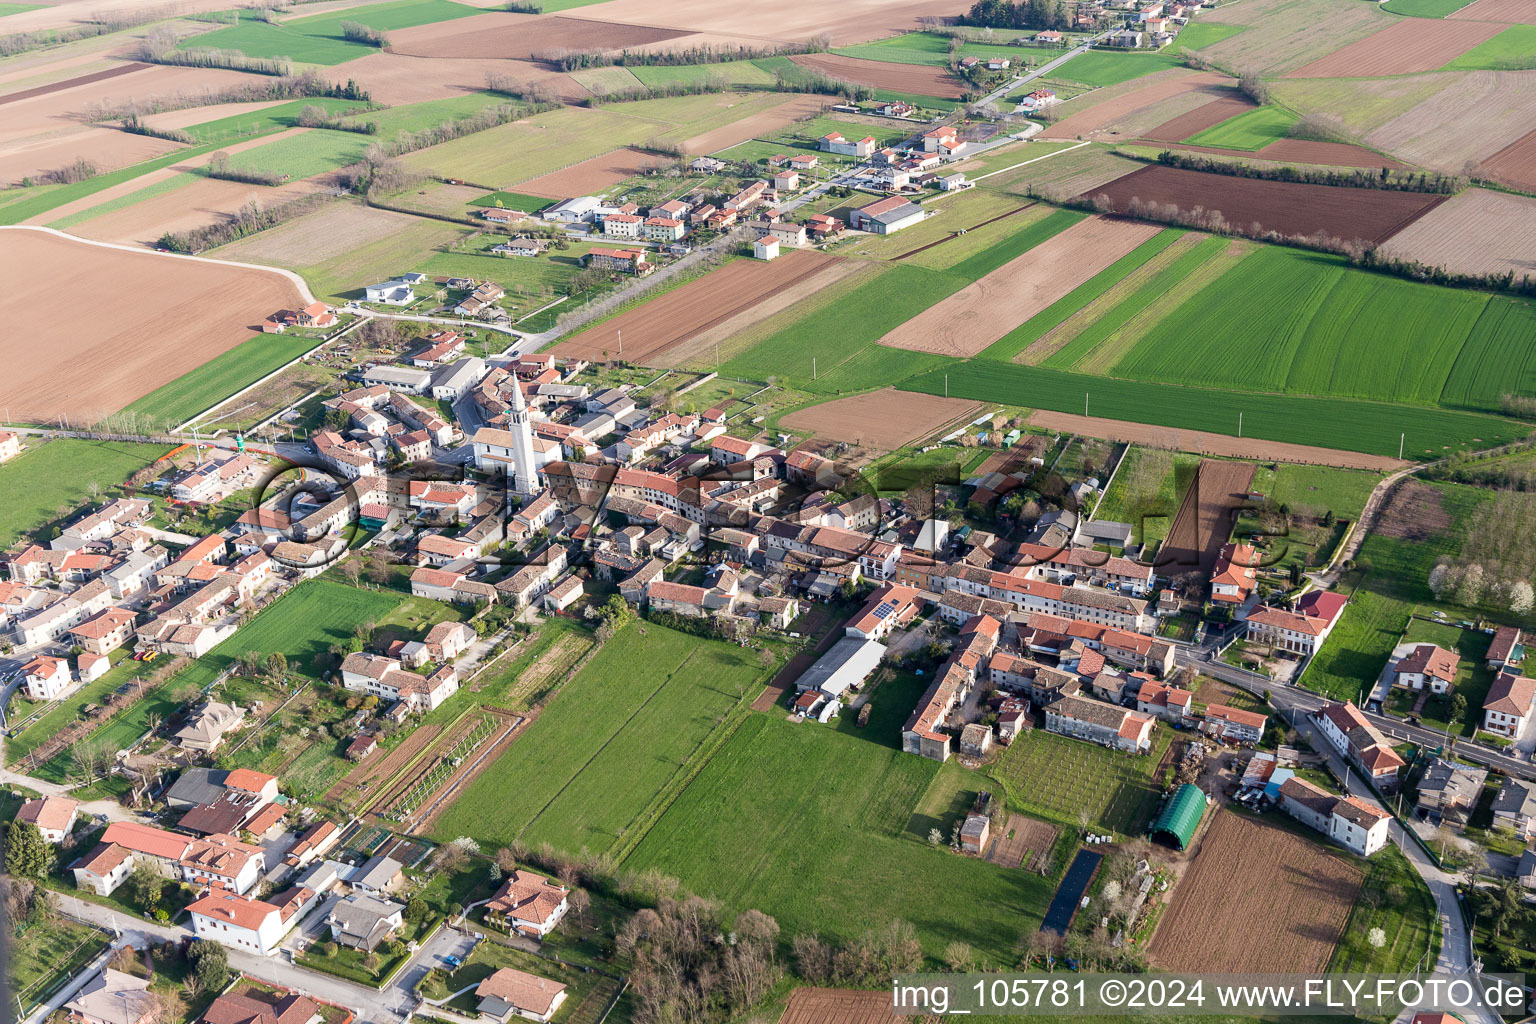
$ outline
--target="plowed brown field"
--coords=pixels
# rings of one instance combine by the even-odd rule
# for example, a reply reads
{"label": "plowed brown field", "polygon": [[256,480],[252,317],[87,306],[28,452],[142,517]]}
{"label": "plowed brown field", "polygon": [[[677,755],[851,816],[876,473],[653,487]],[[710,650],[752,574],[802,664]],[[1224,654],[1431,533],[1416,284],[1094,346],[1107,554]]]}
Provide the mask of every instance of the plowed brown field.
{"label": "plowed brown field", "polygon": [[326,70],[330,79],[338,83],[351,79],[370,92],[376,101],[390,106],[447,98],[485,90],[486,73],[496,73],[521,83],[547,84],[563,101],[571,102],[587,97],[590,93],[569,75],[532,62],[491,58],[436,58],[427,60],[381,51]]}
{"label": "plowed brown field", "polygon": [[1536,76],[1527,71],[1478,71],[1420,76],[1406,80],[1432,79],[1444,86],[1368,132],[1363,139],[1368,145],[1396,156],[1411,164],[1454,174],[1467,173],[1469,161],[1488,160],[1532,131],[1531,109],[1536,109]]}
{"label": "plowed brown field", "polygon": [[938,433],[950,425],[977,415],[983,406],[974,401],[885,389],[821,403],[783,417],[782,424],[789,429],[810,432],[817,437],[885,451],[891,451]]}
{"label": "plowed brown field", "polygon": [[1155,141],[1170,142],[1181,142],[1195,134],[1254,108],[1255,104],[1244,96],[1234,95],[1213,100],[1187,113],[1166,122],[1145,134],[1145,138]]}
{"label": "plowed brown field", "polygon": [[1187,213],[1198,207],[1221,213],[1229,225],[1255,226],[1284,235],[1305,236],[1321,232],[1345,240],[1383,241],[1443,201],[1444,195],[1294,183],[1199,172],[1160,165],[1150,165],[1091,191],[1091,197],[1107,196],[1116,212],[1124,213],[1134,199],[1172,205]]}
{"label": "plowed brown field", "polygon": [[23,178],[70,165],[79,157],[94,162],[100,173],[106,173],[180,149],[180,144],[162,139],[92,125],[75,127],[6,145],[0,155],[0,183],[18,183]]}
{"label": "plowed brown field", "polygon": [[273,206],[318,191],[326,186],[318,179],[301,179],[274,188],[219,179],[207,178],[150,197],[129,206],[107,212],[71,226],[70,233],[97,241],[150,246],[165,232],[190,230],[229,219],[252,200]]}
{"label": "plowed brown field", "polygon": [[672,27],[683,31],[716,36],[717,43],[732,40],[756,46],[769,41],[800,42],[826,33],[834,46],[848,45],[920,28],[918,18],[961,14],[967,5],[961,0],[842,0],[835,3],[807,3],[802,0],[762,0],[752,4],[722,3],[718,0],[614,0],[568,11],[565,16],[631,24]]}
{"label": "plowed brown field", "polygon": [[495,12],[389,32],[391,52],[405,56],[443,58],[497,58],[532,59],[535,55],[553,50],[594,51],[634,47],[682,36],[681,30],[568,18],[555,15],[535,15]]}
{"label": "plowed brown field", "polygon": [[1157,554],[1160,571],[1170,576],[1197,568],[1208,575],[1232,530],[1235,510],[1244,505],[1254,471],[1252,463],[1234,461],[1202,460],[1192,483],[1186,490],[1166,537]]}
{"label": "plowed brown field", "polygon": [[879,343],[890,347],[964,357],[973,356],[1160,231],[1160,227],[1136,222],[1090,217],[1070,227],[918,314],[881,338]]}
{"label": "plowed brown field", "polygon": [[622,148],[575,164],[561,170],[526,180],[513,186],[518,192],[543,197],[563,199],[600,193],[625,180],[641,173],[648,168],[667,162],[665,157],[633,148]]}
{"label": "plowed brown field", "polygon": [[[0,357],[8,368],[0,384],[0,403],[16,421],[46,421],[64,413],[77,420],[92,420],[115,411],[253,336],[253,326],[276,310],[303,305],[296,284],[279,273],[157,254],[108,248],[29,228],[8,228],[0,244],[0,272],[7,284],[0,306],[7,328],[0,336]],[[73,301],[74,282],[89,282],[87,299]]]}
{"label": "plowed brown field", "polygon": [[888,992],[882,991],[815,988],[797,988],[792,993],[778,1024],[888,1024],[892,1020],[908,1019],[909,1015],[898,1015],[892,1012],[892,995]]}
{"label": "plowed brown field", "polygon": [[961,82],[942,68],[877,61],[825,53],[795,55],[791,60],[801,65],[834,77],[876,88],[948,99],[958,99],[963,95]]}
{"label": "plowed brown field", "polygon": [[1219,812],[1183,880],[1179,883],[1151,944],[1149,958],[1155,966],[1175,971],[1228,972],[1317,972],[1323,970],[1342,931],[1362,882],[1362,871],[1353,861],[1299,835],[1229,812]]}
{"label": "plowed brown field", "polygon": [[1407,18],[1287,74],[1287,78],[1379,77],[1437,70],[1458,56],[1485,41],[1503,29],[1503,25],[1485,22],[1449,21],[1425,18]]}
{"label": "plowed brown field", "polygon": [[839,261],[809,250],[795,250],[771,262],[737,260],[636,307],[605,323],[559,343],[551,351],[559,357],[590,359],[614,358],[618,356],[618,332],[623,331],[623,359],[644,364],[663,356],[674,346],[736,315],[773,294],[816,275]]}
{"label": "plowed brown field", "polygon": [[1182,93],[1230,83],[1230,79],[1213,73],[1171,69],[1153,75],[1097,90],[1063,104],[1060,111],[1068,116],[1046,128],[1039,137],[1046,139],[1072,139],[1087,135],[1143,108]]}
{"label": "plowed brown field", "polygon": [[1451,19],[1462,20],[1475,20],[1504,23],[1536,24],[1536,0],[1478,0],[1447,16]]}
{"label": "plowed brown field", "polygon": [[1482,162],[1479,170],[1483,176],[1526,190],[1536,189],[1536,129],[1529,133]]}
{"label": "plowed brown field", "polygon": [[1381,248],[1383,254],[1393,258],[1416,261],[1465,274],[1501,274],[1512,271],[1516,280],[1528,276],[1536,278],[1536,199],[1482,189],[1470,189],[1454,197],[1388,240]]}
{"label": "plowed brown field", "polygon": [[740,120],[686,140],[683,144],[684,151],[690,154],[705,154],[714,153],[754,138],[759,138],[784,127],[802,118],[818,114],[830,104],[831,100],[827,97],[811,95],[797,96],[767,110],[745,117]]}

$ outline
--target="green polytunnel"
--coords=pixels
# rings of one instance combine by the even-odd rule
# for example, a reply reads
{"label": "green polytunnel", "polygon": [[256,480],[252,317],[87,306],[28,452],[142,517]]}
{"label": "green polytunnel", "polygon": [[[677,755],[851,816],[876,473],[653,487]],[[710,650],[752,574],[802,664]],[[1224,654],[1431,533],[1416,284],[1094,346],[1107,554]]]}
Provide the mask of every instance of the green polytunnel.
{"label": "green polytunnel", "polygon": [[1163,833],[1181,850],[1185,849],[1197,830],[1207,805],[1206,796],[1196,785],[1186,783],[1180,787],[1166,803],[1151,826],[1150,832],[1155,837]]}

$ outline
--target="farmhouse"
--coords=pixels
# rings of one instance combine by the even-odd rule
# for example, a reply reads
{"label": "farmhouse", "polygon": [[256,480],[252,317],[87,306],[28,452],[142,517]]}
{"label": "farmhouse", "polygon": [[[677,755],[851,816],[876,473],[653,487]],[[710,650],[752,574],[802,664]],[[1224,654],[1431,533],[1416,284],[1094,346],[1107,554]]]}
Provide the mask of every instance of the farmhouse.
{"label": "farmhouse", "polygon": [[1129,753],[1147,753],[1150,749],[1154,719],[1150,715],[1076,696],[1064,696],[1045,708],[1046,730],[1086,740]]}
{"label": "farmhouse", "polygon": [[593,248],[583,258],[586,266],[626,273],[643,274],[649,271],[652,267],[647,263],[645,251],[636,249],[621,249]]}
{"label": "farmhouse", "polygon": [[1370,856],[1387,844],[1389,838],[1390,814],[1354,796],[1337,797],[1298,776],[1293,775],[1285,780],[1279,788],[1280,804],[1285,811],[1308,826],[1329,836],[1360,856]]}
{"label": "farmhouse", "polygon": [[860,158],[868,158],[873,154],[875,147],[875,140],[871,135],[852,142],[839,132],[832,132],[822,137],[819,142],[819,148],[823,151]]}
{"label": "farmhouse", "polygon": [[435,708],[459,689],[458,677],[451,665],[445,665],[426,677],[402,669],[399,660],[365,652],[348,654],[342,664],[342,684],[347,689],[374,695],[381,699],[398,700],[414,710],[427,711]]}
{"label": "farmhouse", "polygon": [[892,196],[853,210],[850,216],[850,225],[857,230],[864,230],[879,234],[890,234],[917,223],[923,219],[924,212],[922,207],[902,197]]}
{"label": "farmhouse", "polygon": [[1338,752],[1374,781],[1383,790],[1395,789],[1397,784],[1396,772],[1407,763],[1393,750],[1390,742],[1363,714],[1353,702],[1331,702],[1312,715],[1324,736]]}
{"label": "farmhouse", "polygon": [[1483,705],[1484,715],[1483,729],[1514,740],[1521,735],[1532,712],[1532,705],[1536,698],[1536,679],[1518,675],[1506,670],[1499,673],[1490,687]]}

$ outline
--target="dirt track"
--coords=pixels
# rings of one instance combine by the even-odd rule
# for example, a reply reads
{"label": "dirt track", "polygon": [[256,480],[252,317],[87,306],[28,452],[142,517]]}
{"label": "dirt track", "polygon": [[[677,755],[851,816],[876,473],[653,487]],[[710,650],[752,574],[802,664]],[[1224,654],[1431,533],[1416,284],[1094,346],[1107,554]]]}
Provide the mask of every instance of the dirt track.
{"label": "dirt track", "polygon": [[9,369],[0,383],[0,402],[16,421],[47,421],[62,413],[86,421],[110,414],[253,336],[253,326],[276,310],[302,305],[297,287],[283,275],[245,268],[100,247],[39,231],[9,230],[0,246],[0,272],[8,286],[0,302],[7,328],[0,340],[0,355]]}
{"label": "dirt track", "polygon": [[1286,78],[1376,77],[1434,71],[1501,31],[1506,26],[1485,22],[1440,20],[1431,18],[1406,18],[1287,74]]}
{"label": "dirt track", "polygon": [[1410,464],[1385,457],[1339,450],[1273,441],[1238,438],[1230,435],[1048,411],[1036,411],[1029,416],[1029,424],[1042,428],[1215,456],[1324,465],[1388,472]]}
{"label": "dirt track", "polygon": [[956,356],[974,356],[1161,230],[1158,226],[1093,216],[1070,227],[918,314],[881,338],[879,344],[890,347]]}
{"label": "dirt track", "polygon": [[1306,236],[1321,232],[1345,240],[1383,241],[1443,201],[1446,196],[1412,192],[1376,190],[1237,177],[1150,164],[1108,184],[1090,189],[1089,198],[1107,196],[1116,212],[1125,213],[1135,200],[1173,205],[1185,213],[1198,208],[1220,212],[1228,224],[1246,227],[1254,225],[1289,236]]}
{"label": "dirt track", "polygon": [[785,289],[811,278],[839,261],[810,250],[794,250],[769,263],[740,259],[642,304],[593,329],[560,342],[549,351],[560,357],[594,359],[618,357],[618,332],[623,331],[623,356],[626,361],[645,363],[665,357],[671,348],[737,315]]}
{"label": "dirt track", "polygon": [[891,387],[821,403],[783,417],[781,423],[787,429],[812,432],[816,437],[848,442],[883,451],[891,451],[932,435],[956,422],[976,416],[984,407],[977,401],[897,391]]}

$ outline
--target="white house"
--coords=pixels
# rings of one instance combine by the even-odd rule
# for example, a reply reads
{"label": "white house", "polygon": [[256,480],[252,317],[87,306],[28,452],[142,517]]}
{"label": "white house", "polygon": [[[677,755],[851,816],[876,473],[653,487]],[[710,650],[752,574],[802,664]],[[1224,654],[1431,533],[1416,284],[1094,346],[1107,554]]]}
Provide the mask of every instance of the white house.
{"label": "white house", "polygon": [[412,286],[401,279],[397,278],[365,287],[365,302],[390,305],[407,305],[416,300]]}
{"label": "white house", "polygon": [[757,259],[767,261],[778,257],[780,247],[778,240],[771,235],[765,234],[754,241],[753,255]]}
{"label": "white house", "polygon": [[187,907],[194,933],[200,938],[212,940],[231,947],[268,955],[276,950],[286,930],[279,906],[264,901],[248,899],[227,891],[214,890]]}
{"label": "white house", "polygon": [[520,869],[512,872],[486,906],[487,920],[531,938],[542,938],[551,932],[567,911],[569,890],[546,877]]}
{"label": "white house", "polygon": [[1536,698],[1536,680],[1505,671],[1499,674],[1490,687],[1483,706],[1484,716],[1483,729],[1513,739],[1521,735],[1532,712],[1532,705]]}
{"label": "white house", "polygon": [[40,655],[23,666],[21,670],[24,687],[28,696],[35,700],[53,700],[68,688],[71,678],[67,662],[63,659]]}
{"label": "white house", "polygon": [[1337,797],[1298,776],[1291,776],[1279,788],[1282,809],[1308,826],[1326,834],[1359,856],[1370,856],[1386,845],[1389,839],[1390,814],[1354,796]]}
{"label": "white house", "polygon": [[61,842],[72,830],[78,814],[78,802],[67,797],[57,796],[46,796],[23,803],[16,816],[16,820],[36,826],[44,840],[51,844]]}

